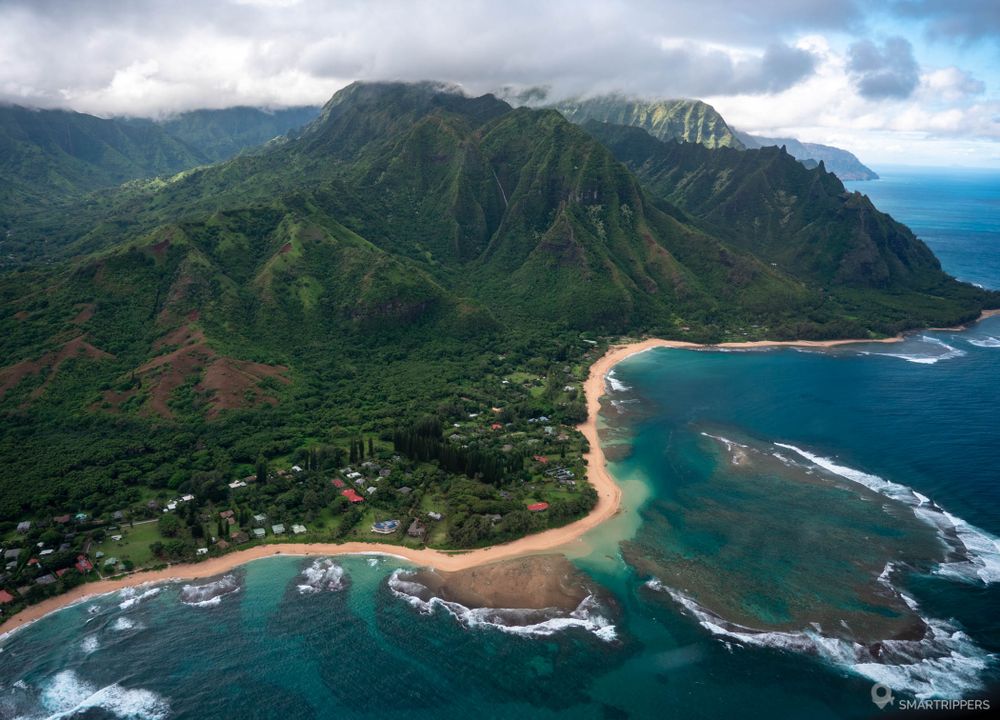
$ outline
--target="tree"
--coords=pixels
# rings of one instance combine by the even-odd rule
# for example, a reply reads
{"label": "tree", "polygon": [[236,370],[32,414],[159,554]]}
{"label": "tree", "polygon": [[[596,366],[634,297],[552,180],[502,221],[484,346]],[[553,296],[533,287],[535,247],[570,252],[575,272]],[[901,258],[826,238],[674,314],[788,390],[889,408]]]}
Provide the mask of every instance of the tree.
{"label": "tree", "polygon": [[158,526],[161,533],[166,537],[176,537],[181,528],[181,523],[179,519],[176,515],[167,513],[161,516],[158,522]]}
{"label": "tree", "polygon": [[256,471],[257,481],[259,484],[263,484],[267,482],[267,478],[268,472],[267,463],[262,459],[258,461]]}
{"label": "tree", "polygon": [[370,458],[374,458],[374,451],[373,438],[370,436],[368,439],[368,454]]}

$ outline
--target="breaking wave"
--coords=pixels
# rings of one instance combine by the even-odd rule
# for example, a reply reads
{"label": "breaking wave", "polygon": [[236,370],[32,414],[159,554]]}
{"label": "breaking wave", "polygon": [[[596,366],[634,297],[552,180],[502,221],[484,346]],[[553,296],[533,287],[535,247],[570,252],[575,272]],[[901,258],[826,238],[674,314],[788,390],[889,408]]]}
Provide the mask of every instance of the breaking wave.
{"label": "breaking wave", "polygon": [[791,450],[815,465],[829,472],[864,486],[873,491],[911,507],[916,517],[936,528],[943,541],[961,556],[960,560],[940,563],[935,570],[937,574],[951,578],[988,584],[1000,581],[1000,539],[970,524],[946,511],[926,496],[904,485],[886,480],[878,476],[839,464],[834,461],[786,443],[774,443],[778,447]]}
{"label": "breaking wave", "polygon": [[630,386],[627,385],[618,380],[613,369],[605,376],[607,387],[614,392],[624,392],[630,390]]}
{"label": "breaking wave", "polygon": [[181,602],[187,605],[195,607],[209,607],[219,605],[223,597],[236,593],[240,588],[240,582],[234,574],[228,574],[216,580],[198,585],[184,585],[181,590],[180,595]]}
{"label": "breaking wave", "polygon": [[881,356],[901,359],[909,362],[921,364],[934,364],[938,362],[965,356],[967,352],[949,345],[940,339],[929,336],[921,336],[921,341],[928,345],[932,345],[942,348],[945,352],[935,353],[901,353],[866,351],[860,351],[860,354],[868,356]]}
{"label": "breaking wave", "polygon": [[80,679],[73,670],[65,670],[55,675],[42,690],[39,698],[49,720],[74,717],[86,711],[99,709],[115,717],[130,720],[159,720],[169,716],[169,705],[166,700],[154,692],[143,689],[127,689],[116,683],[99,688]]}
{"label": "breaking wave", "polygon": [[[925,636],[919,640],[886,640],[867,646],[848,640],[824,636],[817,627],[798,632],[772,631],[758,631],[727,621],[708,610],[683,593],[668,587],[654,577],[645,584],[654,591],[667,593],[713,635],[756,647],[766,647],[814,655],[832,664],[842,667],[898,690],[909,692],[919,699],[935,697],[959,698],[982,688],[981,676],[989,664],[990,656],[959,629],[941,620],[922,618],[926,626]],[[917,609],[914,599],[901,595],[912,609]]]}
{"label": "breaking wave", "polygon": [[968,343],[979,348],[1000,348],[1000,338],[990,336],[982,338],[965,338]]}
{"label": "breaking wave", "polygon": [[117,632],[124,632],[135,629],[141,629],[143,628],[142,624],[134,622],[134,621],[127,617],[118,617],[110,626],[110,630]]}
{"label": "breaking wave", "polygon": [[99,638],[95,635],[92,634],[84,637],[80,644],[81,649],[84,653],[89,655],[99,649],[100,645]]}
{"label": "breaking wave", "polygon": [[407,602],[423,614],[431,614],[437,606],[448,612],[466,628],[490,627],[509,634],[531,637],[547,637],[571,628],[579,628],[589,632],[605,642],[611,642],[617,639],[616,629],[592,594],[585,597],[573,611],[567,614],[555,608],[536,609],[520,608],[472,608],[434,596],[426,597],[431,594],[426,586],[413,580],[410,571],[398,569],[393,572],[388,581],[388,586],[395,596]]}
{"label": "breaking wave", "polygon": [[136,587],[127,587],[121,590],[119,596],[123,599],[119,606],[120,610],[127,610],[137,605],[142,601],[148,598],[156,595],[161,591],[161,587],[148,587],[144,589],[141,585]]}
{"label": "breaking wave", "polygon": [[300,594],[307,594],[322,591],[337,591],[343,589],[345,585],[344,580],[345,573],[342,567],[329,558],[314,560],[301,574],[305,581],[296,586]]}

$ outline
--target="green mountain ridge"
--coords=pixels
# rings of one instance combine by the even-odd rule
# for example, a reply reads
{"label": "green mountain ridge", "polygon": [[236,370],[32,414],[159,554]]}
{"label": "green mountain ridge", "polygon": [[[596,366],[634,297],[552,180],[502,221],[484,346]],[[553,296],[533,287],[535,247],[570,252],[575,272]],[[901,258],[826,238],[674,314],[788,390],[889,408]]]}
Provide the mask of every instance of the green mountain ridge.
{"label": "green mountain ridge", "polygon": [[836,147],[815,143],[805,143],[789,137],[777,138],[758,136],[736,131],[737,136],[746,148],[753,149],[772,146],[777,147],[785,146],[787,152],[797,159],[804,162],[811,160],[817,162],[824,162],[826,169],[844,181],[857,180],[879,180],[879,175],[863,164],[853,153]]}
{"label": "green mountain ridge", "polygon": [[680,99],[644,100],[617,95],[608,95],[579,100],[567,100],[552,106],[572,122],[581,124],[591,120],[611,124],[641,127],[655,137],[662,140],[674,139],[686,142],[699,143],[709,148],[728,147],[743,149],[743,142],[713,107],[699,100]]}
{"label": "green mountain ridge", "polygon": [[[443,498],[463,498],[447,536],[464,545],[510,537],[585,513],[589,499],[554,485],[549,491],[568,509],[551,520],[524,520],[495,532],[487,515],[500,499],[474,468],[508,468],[507,446],[529,437],[580,470],[582,445],[571,429],[586,410],[575,388],[601,345],[613,336],[650,334],[694,341],[770,338],[875,337],[923,325],[947,325],[969,320],[1000,297],[948,278],[924,244],[820,167],[810,170],[778,149],[742,151],[658,141],[639,128],[570,122],[553,109],[514,108],[490,95],[470,99],[436,84],[356,83],[335,94],[313,121],[281,142],[167,177],[139,180],[53,208],[44,216],[50,263],[25,265],[0,274],[0,408],[6,431],[0,435],[0,522],[30,512],[134,502],[148,489],[226,494],[226,482],[262,462],[286,466],[317,448],[347,447],[361,432],[384,443],[431,417],[450,427],[499,410],[476,431],[477,460],[450,474],[435,470],[419,485]],[[527,421],[545,415],[563,430],[553,438]],[[379,512],[409,511],[376,496]]]}

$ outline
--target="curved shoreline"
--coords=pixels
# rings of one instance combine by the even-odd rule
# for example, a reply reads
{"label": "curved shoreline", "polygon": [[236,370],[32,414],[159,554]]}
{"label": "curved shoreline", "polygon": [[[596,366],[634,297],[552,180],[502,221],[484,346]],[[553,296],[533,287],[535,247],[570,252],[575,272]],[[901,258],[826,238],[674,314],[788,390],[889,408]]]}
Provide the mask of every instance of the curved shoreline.
{"label": "curved shoreline", "polygon": [[[182,563],[159,570],[140,571],[123,578],[91,582],[28,607],[0,624],[0,639],[51,613],[91,598],[135,586],[213,577],[255,560],[275,556],[328,557],[342,555],[380,555],[396,557],[418,565],[449,571],[462,570],[516,557],[560,550],[580,538],[586,533],[620,512],[622,491],[607,469],[605,456],[598,437],[598,418],[601,407],[600,400],[605,394],[605,377],[615,365],[630,356],[659,347],[677,349],[754,349],[792,347],[824,348],[863,343],[896,343],[906,338],[901,334],[891,338],[814,341],[755,341],[702,344],[653,338],[620,345],[613,345],[591,365],[588,377],[583,386],[588,412],[587,420],[576,428],[587,438],[589,449],[585,456],[588,479],[598,492],[598,501],[588,515],[567,525],[524,537],[504,544],[467,551],[450,552],[430,549],[417,549],[377,542],[319,543],[279,543],[260,545],[196,563]],[[1000,309],[984,311],[974,323],[985,318],[1000,315]],[[961,330],[966,326],[939,330]]]}

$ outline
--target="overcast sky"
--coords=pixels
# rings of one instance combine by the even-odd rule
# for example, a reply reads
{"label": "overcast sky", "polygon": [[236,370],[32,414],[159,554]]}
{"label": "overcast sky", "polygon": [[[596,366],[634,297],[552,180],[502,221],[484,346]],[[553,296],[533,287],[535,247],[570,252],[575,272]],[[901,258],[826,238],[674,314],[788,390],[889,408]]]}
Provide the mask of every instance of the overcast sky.
{"label": "overcast sky", "polygon": [[460,84],[470,93],[543,87],[552,99],[614,91],[646,97],[697,97],[712,103],[734,127],[763,134],[787,134],[849,148],[870,164],[889,163],[1000,166],[1000,0],[819,0],[521,1],[229,0],[0,0],[0,100],[38,107],[63,107],[96,114],[157,116],[200,107],[317,104],[354,79],[442,80]]}

